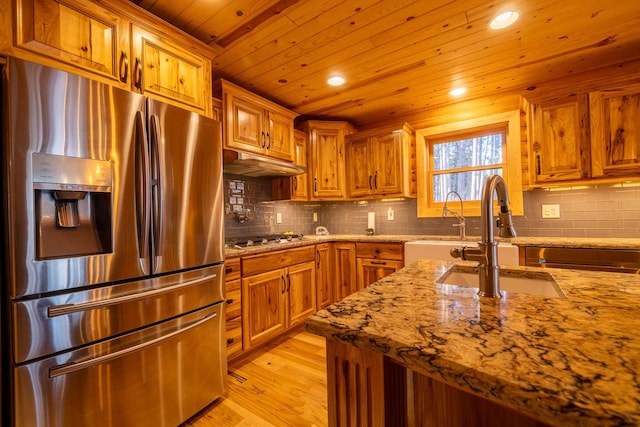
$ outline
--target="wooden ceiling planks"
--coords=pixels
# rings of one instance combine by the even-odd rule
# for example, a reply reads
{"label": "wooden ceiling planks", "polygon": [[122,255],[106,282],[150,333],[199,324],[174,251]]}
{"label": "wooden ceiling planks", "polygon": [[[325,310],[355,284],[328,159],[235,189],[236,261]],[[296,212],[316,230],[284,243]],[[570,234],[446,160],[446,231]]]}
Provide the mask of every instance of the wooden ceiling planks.
{"label": "wooden ceiling planks", "polygon": [[[502,8],[503,2],[488,0],[447,0],[427,1],[351,0],[306,1],[284,0],[222,0],[222,5],[199,0],[180,2],[165,0],[131,0],[154,13],[172,17],[168,21],[206,42],[222,39],[225,47],[214,61],[214,75],[225,77],[305,115],[345,119],[361,124],[400,115],[422,114],[426,110],[439,110],[453,103],[463,104],[447,95],[454,84],[463,84],[468,87],[467,106],[481,99],[488,105],[492,97],[509,98],[508,93],[526,93],[529,86],[543,87],[545,81],[566,79],[570,81],[573,75],[640,57],[640,0],[626,0],[604,3],[600,0],[516,0],[512,3],[521,13],[521,18],[513,27],[500,31],[492,31],[487,28],[488,21]],[[349,81],[344,88],[332,88],[324,85],[329,72],[343,73]],[[245,8],[246,16],[239,17],[232,14]],[[289,5],[280,11],[278,5]]]}

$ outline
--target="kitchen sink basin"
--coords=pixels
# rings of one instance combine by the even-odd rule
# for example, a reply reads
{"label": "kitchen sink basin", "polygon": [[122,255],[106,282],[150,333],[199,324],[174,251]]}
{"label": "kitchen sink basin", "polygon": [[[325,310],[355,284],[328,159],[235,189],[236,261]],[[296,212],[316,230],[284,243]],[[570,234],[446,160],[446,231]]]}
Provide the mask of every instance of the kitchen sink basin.
{"label": "kitchen sink basin", "polygon": [[[500,290],[509,293],[521,293],[546,297],[554,297],[565,298],[566,296],[551,274],[546,272],[528,271],[504,268],[500,268]],[[469,266],[454,265],[435,281],[436,283],[443,284],[470,287],[479,287],[479,282],[478,271],[477,267]]]}
{"label": "kitchen sink basin", "polygon": [[[479,243],[471,241],[449,240],[418,240],[405,243],[405,264],[407,265],[421,259],[448,260],[455,260],[450,254],[451,249],[464,246],[469,247],[477,247]],[[517,246],[506,243],[498,243],[498,261],[500,265],[519,265],[519,254]]]}

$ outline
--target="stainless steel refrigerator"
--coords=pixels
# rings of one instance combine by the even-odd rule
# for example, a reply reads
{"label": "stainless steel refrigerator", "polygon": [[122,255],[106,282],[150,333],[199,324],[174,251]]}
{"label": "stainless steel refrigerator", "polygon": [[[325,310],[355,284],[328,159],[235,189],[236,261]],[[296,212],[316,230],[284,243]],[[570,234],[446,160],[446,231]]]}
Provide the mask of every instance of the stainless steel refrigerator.
{"label": "stainless steel refrigerator", "polygon": [[2,166],[4,245],[2,276],[5,351],[2,378],[8,383],[11,423],[18,426],[176,426],[224,393],[227,366],[224,345],[222,179],[220,124],[216,121],[136,94],[33,63],[11,58],[3,69]]}

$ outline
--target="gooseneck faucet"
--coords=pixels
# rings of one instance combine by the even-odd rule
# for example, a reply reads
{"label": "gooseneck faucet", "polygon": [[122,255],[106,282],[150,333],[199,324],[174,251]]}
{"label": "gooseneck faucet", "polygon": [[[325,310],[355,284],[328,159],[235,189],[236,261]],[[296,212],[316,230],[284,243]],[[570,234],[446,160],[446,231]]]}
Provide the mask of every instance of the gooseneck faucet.
{"label": "gooseneck faucet", "polygon": [[497,193],[500,210],[498,216],[497,225],[500,230],[500,237],[515,237],[516,233],[513,226],[506,185],[502,177],[498,175],[493,175],[486,180],[483,187],[481,202],[482,236],[477,248],[470,248],[466,247],[451,249],[451,257],[478,262],[479,278],[479,288],[478,295],[482,297],[501,298],[499,283],[499,269],[497,243],[494,238],[493,219],[493,193]]}
{"label": "gooseneck faucet", "polygon": [[[447,193],[444,204],[442,214],[442,218],[447,218],[447,213],[451,213],[451,215],[458,219],[460,223],[452,225],[455,227],[459,227],[459,231],[460,239],[462,240],[466,237],[465,226],[464,210],[463,203],[463,199],[457,191],[452,190]],[[460,201],[460,214],[448,208],[447,204],[450,195],[457,195]]]}

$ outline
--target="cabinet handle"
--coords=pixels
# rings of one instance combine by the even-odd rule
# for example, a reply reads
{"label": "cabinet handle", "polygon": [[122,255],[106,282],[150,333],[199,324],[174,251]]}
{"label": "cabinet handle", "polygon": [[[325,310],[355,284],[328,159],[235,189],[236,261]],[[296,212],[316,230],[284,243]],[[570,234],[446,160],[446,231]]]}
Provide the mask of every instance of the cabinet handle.
{"label": "cabinet handle", "polygon": [[284,293],[286,292],[286,287],[287,287],[286,283],[286,279],[284,275],[281,276],[281,277],[283,284],[283,288],[281,293],[285,294]]}
{"label": "cabinet handle", "polygon": [[287,275],[287,292],[291,291],[290,290],[290,284],[291,286],[290,280],[290,276],[288,272]]}
{"label": "cabinet handle", "polygon": [[229,274],[233,272],[233,268],[231,267],[226,267],[225,270],[225,274]]}
{"label": "cabinet handle", "polygon": [[317,193],[317,178],[318,177],[314,178],[314,193]]}
{"label": "cabinet handle", "polygon": [[373,187],[372,186],[372,177],[370,174],[369,179],[369,185],[370,191]]}
{"label": "cabinet handle", "polygon": [[233,299],[229,299],[225,301],[227,302],[226,303],[229,305],[231,305],[234,301]]}
{"label": "cabinet handle", "polygon": [[139,58],[135,58],[134,73],[134,85],[138,90],[142,91],[142,70],[141,63]]}
{"label": "cabinet handle", "polygon": [[317,268],[320,268],[321,259],[320,256],[320,252],[317,250],[316,252]]}
{"label": "cabinet handle", "polygon": [[539,154],[536,157],[536,163],[537,175],[540,175],[541,173],[541,158]]}
{"label": "cabinet handle", "polygon": [[269,149],[270,149],[271,143],[270,133],[268,131],[266,134],[267,145],[266,148]]}
{"label": "cabinet handle", "polygon": [[378,173],[376,170],[374,178],[374,188],[376,189],[378,188],[377,181],[377,177]]}
{"label": "cabinet handle", "polygon": [[266,147],[266,142],[265,133],[263,130],[261,133],[261,147],[264,148]]}
{"label": "cabinet handle", "polygon": [[384,261],[371,261],[371,264],[378,265],[385,265],[388,264]]}
{"label": "cabinet handle", "polygon": [[128,78],[129,64],[128,57],[125,51],[121,51],[120,63],[119,67],[120,81],[124,83],[127,83]]}
{"label": "cabinet handle", "polygon": [[297,177],[294,176],[293,178],[293,182],[294,192],[297,191],[298,183]]}

